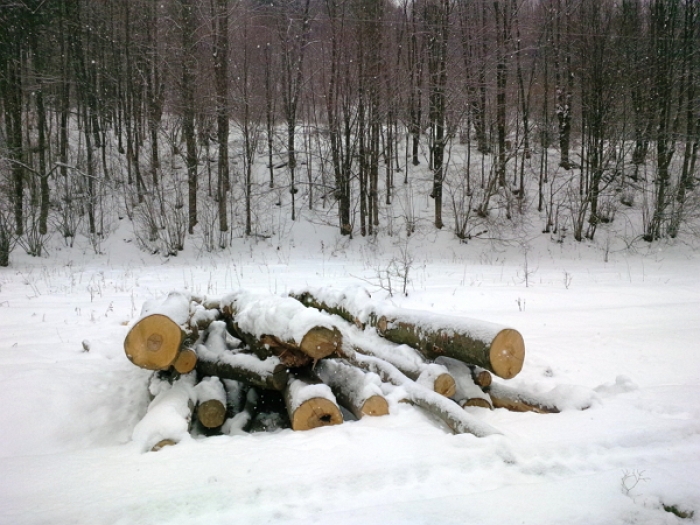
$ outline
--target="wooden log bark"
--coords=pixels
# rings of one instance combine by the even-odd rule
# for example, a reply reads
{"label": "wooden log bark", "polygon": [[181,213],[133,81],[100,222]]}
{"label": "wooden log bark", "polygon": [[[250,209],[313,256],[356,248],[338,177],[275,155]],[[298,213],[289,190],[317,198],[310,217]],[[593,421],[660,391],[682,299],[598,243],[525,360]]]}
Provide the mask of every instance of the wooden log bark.
{"label": "wooden log bark", "polygon": [[472,406],[492,409],[491,401],[488,395],[474,382],[471,367],[455,359],[444,357],[439,357],[435,362],[443,366],[449,371],[455,382],[455,391],[452,397],[461,407]]}
{"label": "wooden log bark", "polygon": [[296,294],[308,304],[312,304],[333,311],[345,310],[352,319],[362,326],[368,325],[374,327],[380,335],[393,342],[408,345],[418,350],[430,361],[442,355],[481,367],[505,379],[510,379],[519,373],[523,366],[525,351],[523,338],[517,330],[477,320],[397,308],[385,303],[376,302],[356,292],[345,294],[325,289],[318,289]]}
{"label": "wooden log bark", "polygon": [[194,390],[195,374],[187,374],[173,380],[171,384],[168,380],[154,377],[148,387],[153,398],[145,415],[135,427],[132,436],[133,441],[141,447],[142,451],[157,450],[170,444],[174,444],[189,438],[189,432],[192,422],[192,416],[196,401],[196,395]]}
{"label": "wooden log bark", "polygon": [[325,359],[318,362],[314,370],[319,379],[330,387],[340,405],[350,410],[357,419],[367,416],[380,416],[389,414],[389,406],[381,390],[381,379],[375,374],[368,374],[343,360],[331,359]]}
{"label": "wooden log bark", "polygon": [[238,292],[222,297],[219,303],[223,314],[232,319],[236,330],[247,344],[258,354],[278,356],[291,367],[302,366],[331,355],[340,350],[342,343],[341,333],[328,315],[306,307],[298,301],[290,297],[264,296],[242,292]]}
{"label": "wooden log bark", "polygon": [[292,377],[283,393],[292,429],[296,431],[301,430],[307,430],[324,426],[335,425],[343,422],[342,414],[329,386],[307,377]]}
{"label": "wooden log bark", "polygon": [[226,392],[223,384],[219,378],[215,377],[204,377],[195,387],[195,391],[197,399],[196,414],[197,419],[201,425],[208,429],[212,429],[220,427],[225,421],[227,410],[227,401]]}
{"label": "wooden log bark", "polygon": [[492,403],[495,408],[504,408],[516,412],[533,412],[543,414],[559,413],[560,411],[556,404],[538,395],[518,390],[514,388],[499,384],[494,382],[485,391],[490,396]]}

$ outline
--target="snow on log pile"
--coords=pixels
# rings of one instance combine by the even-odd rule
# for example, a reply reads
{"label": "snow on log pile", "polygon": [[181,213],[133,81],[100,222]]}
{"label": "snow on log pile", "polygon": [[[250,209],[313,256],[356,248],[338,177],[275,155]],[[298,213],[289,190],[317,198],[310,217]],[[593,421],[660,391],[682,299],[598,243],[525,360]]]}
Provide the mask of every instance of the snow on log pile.
{"label": "snow on log pile", "polygon": [[[163,301],[148,301],[126,335],[124,346],[126,355],[136,366],[154,371],[149,386],[152,401],[144,418],[134,429],[133,438],[147,451],[178,443],[193,433],[208,435],[220,433],[233,434],[285,428],[304,430],[342,423],[345,418],[389,415],[388,394],[424,409],[456,433],[470,433],[480,437],[500,432],[479,420],[476,413],[466,407],[500,408],[541,413],[559,412],[556,395],[542,396],[520,391],[493,380],[492,375],[509,380],[521,371],[525,354],[523,338],[515,329],[481,321],[399,308],[373,298],[361,287],[342,291],[320,287],[285,296],[238,291],[216,298],[205,298],[181,292],[171,292]],[[574,408],[586,408],[586,400],[579,399]]]}

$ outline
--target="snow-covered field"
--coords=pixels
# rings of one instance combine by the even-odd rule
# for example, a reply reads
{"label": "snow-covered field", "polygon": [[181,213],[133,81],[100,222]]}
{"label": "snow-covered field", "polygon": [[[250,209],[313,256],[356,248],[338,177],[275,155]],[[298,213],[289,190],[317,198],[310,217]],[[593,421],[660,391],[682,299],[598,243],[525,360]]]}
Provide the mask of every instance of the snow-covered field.
{"label": "snow-covered field", "polygon": [[[637,250],[610,251],[573,243],[562,246],[543,236],[511,248],[479,239],[460,246],[446,234],[413,237],[406,245],[413,258],[408,297],[393,296],[398,306],[473,317],[516,327],[526,339],[524,371],[508,383],[539,392],[592,396],[592,408],[546,415],[471,408],[475,417],[503,432],[487,438],[452,434],[442,425],[411,405],[392,403],[390,415],[310,431],[197,438],[157,452],[142,453],[131,440],[133,428],[146,411],[148,372],[131,365],[121,346],[128,327],[146,301],[178,289],[217,296],[239,288],[280,293],[306,286],[363,285],[381,297],[377,276],[400,251],[389,242],[341,241],[321,226],[313,235],[301,224],[280,240],[243,243],[222,254],[204,254],[191,247],[181,256],[166,260],[140,253],[121,231],[112,236],[99,257],[79,248],[52,251],[49,259],[32,259],[15,251],[11,267],[0,270],[0,524],[26,524],[334,524],[655,524],[700,522],[700,252],[684,245],[643,245]],[[680,519],[670,509],[694,514],[694,518]]]}

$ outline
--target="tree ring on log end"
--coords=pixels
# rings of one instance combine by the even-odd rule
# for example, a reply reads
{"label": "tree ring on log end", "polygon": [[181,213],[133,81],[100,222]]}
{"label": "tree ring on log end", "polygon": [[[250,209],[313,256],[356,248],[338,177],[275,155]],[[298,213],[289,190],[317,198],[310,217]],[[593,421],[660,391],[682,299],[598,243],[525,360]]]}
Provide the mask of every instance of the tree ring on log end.
{"label": "tree ring on log end", "polygon": [[169,317],[159,314],[154,314],[140,319],[131,329],[124,340],[124,347],[127,357],[137,366],[151,370],[164,370],[171,366],[178,356],[182,340],[182,331],[179,325]]}
{"label": "tree ring on log end", "polygon": [[328,399],[319,397],[310,399],[301,404],[292,415],[291,422],[293,430],[307,430],[320,427],[340,424],[344,421],[342,415],[338,407]]}
{"label": "tree ring on log end", "polygon": [[502,330],[496,335],[491,344],[489,355],[493,373],[504,379],[510,379],[516,376],[521,370],[524,362],[525,352],[524,341],[521,334],[516,330],[507,328]]}

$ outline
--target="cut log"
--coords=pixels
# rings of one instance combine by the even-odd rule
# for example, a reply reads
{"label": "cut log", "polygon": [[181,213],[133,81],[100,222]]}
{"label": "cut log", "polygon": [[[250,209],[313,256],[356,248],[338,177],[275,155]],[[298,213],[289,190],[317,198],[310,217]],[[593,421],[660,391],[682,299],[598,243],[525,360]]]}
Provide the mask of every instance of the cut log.
{"label": "cut log", "polygon": [[374,302],[368,297],[355,291],[345,294],[326,289],[316,289],[298,294],[306,303],[328,308],[328,311],[344,310],[362,326],[369,325],[377,329],[378,333],[392,342],[408,345],[418,350],[429,360],[442,356],[452,357],[468,364],[477,365],[505,379],[510,379],[519,373],[523,365],[525,353],[523,338],[517,330],[486,322],[465,318],[397,308],[386,303]]}
{"label": "cut log", "polygon": [[342,414],[330,387],[320,382],[316,383],[310,378],[292,377],[284,391],[284,398],[292,429],[296,431],[307,430],[324,426],[335,425],[343,422]]}
{"label": "cut log", "polygon": [[195,387],[195,391],[197,398],[196,416],[198,421],[207,429],[219,428],[225,421],[227,410],[227,398],[224,386],[219,378],[215,377],[204,377]]}
{"label": "cut log", "polygon": [[193,349],[189,348],[182,348],[172,366],[178,373],[182,374],[186,374],[194,370],[197,363],[197,354]]}
{"label": "cut log", "polygon": [[449,371],[445,367],[438,364],[429,364],[424,369],[416,380],[416,382],[446,397],[452,397],[455,393],[456,386],[455,381]]}
{"label": "cut log", "polygon": [[341,349],[342,337],[331,317],[314,309],[307,308],[298,301],[290,297],[264,296],[242,292],[237,292],[221,298],[220,303],[223,314],[233,319],[236,330],[256,353],[270,355],[271,352],[284,360],[286,355],[298,353],[307,356],[312,362],[331,355]]}
{"label": "cut log", "polygon": [[424,409],[441,420],[456,434],[469,433],[479,437],[484,437],[500,433],[493,427],[475,419],[452,401],[414,382],[389,363],[378,358],[357,353],[347,348],[345,354],[349,361],[355,365],[378,374],[382,380],[403,388],[407,395],[409,402]]}
{"label": "cut log", "polygon": [[366,373],[345,361],[333,359],[325,359],[318,362],[313,372],[326,384],[331,387],[333,393],[340,404],[349,410],[358,420],[364,416],[380,416],[389,414],[388,404],[381,390],[381,380],[376,374]]}
{"label": "cut log", "polygon": [[198,332],[218,317],[218,312],[205,309],[194,301],[195,297],[189,294],[172,291],[163,301],[147,301],[142,308],[141,316],[128,332],[124,342],[125,353],[130,360],[139,367],[151,370],[164,370],[173,365],[179,373],[189,373],[194,367],[196,356],[189,348],[198,337]]}
{"label": "cut log", "polygon": [[490,372],[479,367],[474,366],[470,366],[473,382],[481,388],[485,388],[491,385],[492,381],[492,376]]}
{"label": "cut log", "polygon": [[212,352],[207,345],[198,345],[197,350],[198,355],[197,368],[198,373],[203,376],[214,376],[224,379],[238,380],[257,387],[281,391],[286,387],[289,377],[287,369],[277,357],[269,357],[263,360],[252,354],[236,353],[227,350],[220,353]]}
{"label": "cut log", "polygon": [[520,391],[510,387],[495,383],[493,383],[484,391],[490,396],[492,403],[495,408],[504,408],[516,412],[533,412],[542,414],[559,413],[560,409],[553,403],[535,394]]}
{"label": "cut log", "polygon": [[152,314],[142,318],[129,330],[124,342],[124,347],[127,357],[137,366],[150,370],[164,370],[170,367],[175,361],[179,354],[184,337],[184,333],[178,324],[169,317],[161,314]]}
{"label": "cut log", "polygon": [[445,368],[427,362],[425,358],[416,350],[407,345],[393,343],[377,336],[373,331],[360,331],[353,329],[354,350],[363,354],[376,357],[390,363],[411,379],[416,381],[442,395],[449,397],[454,394],[454,381]]}
{"label": "cut log", "polygon": [[449,371],[455,382],[455,391],[452,397],[461,407],[472,406],[487,408],[492,408],[490,399],[474,381],[472,375],[472,369],[467,365],[455,359],[444,357],[440,357],[434,362],[443,366]]}
{"label": "cut log", "polygon": [[154,396],[143,419],[135,426],[132,436],[133,441],[137,443],[143,451],[156,450],[169,443],[177,443],[189,438],[193,412],[196,400],[196,395],[194,390],[195,374],[187,374],[175,379],[171,384],[166,380],[154,377],[149,386],[150,393]]}

